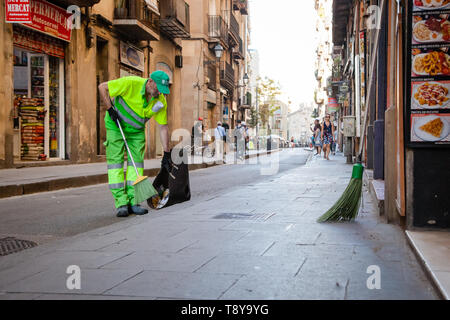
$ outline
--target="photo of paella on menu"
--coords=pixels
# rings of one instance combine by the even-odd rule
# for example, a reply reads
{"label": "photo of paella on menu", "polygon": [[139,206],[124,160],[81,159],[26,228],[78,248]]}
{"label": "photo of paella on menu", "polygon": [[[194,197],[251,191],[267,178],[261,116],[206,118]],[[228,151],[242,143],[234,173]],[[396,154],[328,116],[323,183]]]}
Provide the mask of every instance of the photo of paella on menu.
{"label": "photo of paella on menu", "polygon": [[410,48],[411,56],[409,75],[410,73],[410,98],[406,110],[406,119],[409,129],[409,142],[413,145],[435,145],[450,144],[450,0],[411,0],[409,19],[410,30]]}

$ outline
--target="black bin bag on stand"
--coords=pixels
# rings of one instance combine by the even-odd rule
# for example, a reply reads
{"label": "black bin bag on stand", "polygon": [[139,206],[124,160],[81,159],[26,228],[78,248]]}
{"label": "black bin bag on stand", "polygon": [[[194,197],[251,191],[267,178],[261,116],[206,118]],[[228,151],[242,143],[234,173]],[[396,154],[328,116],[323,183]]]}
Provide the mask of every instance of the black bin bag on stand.
{"label": "black bin bag on stand", "polygon": [[178,152],[179,159],[182,159],[182,163],[178,164],[172,164],[170,169],[163,167],[153,182],[153,187],[158,191],[159,195],[147,200],[148,206],[155,209],[159,209],[190,200],[191,196],[189,179],[188,160],[188,153],[183,149],[177,149],[179,148],[171,150],[171,152]]}

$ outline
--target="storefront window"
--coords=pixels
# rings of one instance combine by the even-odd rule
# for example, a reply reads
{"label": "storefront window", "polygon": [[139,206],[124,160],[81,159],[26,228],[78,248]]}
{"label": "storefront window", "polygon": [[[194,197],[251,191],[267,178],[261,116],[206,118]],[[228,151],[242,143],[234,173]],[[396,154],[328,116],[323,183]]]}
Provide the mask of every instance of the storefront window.
{"label": "storefront window", "polygon": [[14,47],[14,64],[15,122],[17,140],[21,143],[14,145],[16,160],[46,160],[50,158],[64,158],[62,146],[64,142],[63,135],[64,125],[60,117],[64,115],[62,98],[63,72],[63,59]]}

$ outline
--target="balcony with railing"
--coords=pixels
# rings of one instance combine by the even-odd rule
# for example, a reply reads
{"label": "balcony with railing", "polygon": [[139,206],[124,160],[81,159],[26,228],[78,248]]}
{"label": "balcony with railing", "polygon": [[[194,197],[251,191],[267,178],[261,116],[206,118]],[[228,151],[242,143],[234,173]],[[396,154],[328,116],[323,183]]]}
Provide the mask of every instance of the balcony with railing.
{"label": "balcony with railing", "polygon": [[163,0],[161,4],[160,31],[164,33],[170,38],[184,38],[182,39],[190,38],[190,12],[189,5],[183,0]]}
{"label": "balcony with railing", "polygon": [[240,11],[242,15],[248,15],[248,0],[233,0],[233,10],[238,10]]}
{"label": "balcony with railing", "polygon": [[224,46],[228,46],[228,27],[224,19],[219,15],[208,15],[208,34],[210,38],[220,40]]}
{"label": "balcony with railing", "polygon": [[239,46],[234,48],[233,49],[233,55],[234,59],[244,59],[245,57],[244,52],[243,43],[242,39],[239,38]]}
{"label": "balcony with railing", "polygon": [[135,40],[159,40],[159,0],[148,0],[149,4],[143,0],[117,0],[114,12],[114,18],[113,23],[114,27],[129,37]]}
{"label": "balcony with railing", "polygon": [[237,46],[239,43],[240,38],[239,29],[239,24],[233,14],[232,11],[223,11],[223,16],[229,17],[229,31],[230,35],[229,39],[231,42],[232,46]]}
{"label": "balcony with railing", "polygon": [[230,90],[234,90],[235,76],[233,66],[225,62],[221,62],[220,67],[220,81],[221,85]]}

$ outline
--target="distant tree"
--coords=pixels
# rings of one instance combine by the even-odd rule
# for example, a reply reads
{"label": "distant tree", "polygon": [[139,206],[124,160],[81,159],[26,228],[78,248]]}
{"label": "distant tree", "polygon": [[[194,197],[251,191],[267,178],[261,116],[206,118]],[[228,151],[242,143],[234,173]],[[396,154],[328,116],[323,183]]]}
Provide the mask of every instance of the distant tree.
{"label": "distant tree", "polygon": [[281,107],[276,104],[277,96],[281,94],[281,88],[279,83],[270,78],[266,77],[262,79],[258,76],[257,83],[257,102],[259,106],[259,112],[258,116],[261,121],[263,127],[266,127],[270,117]]}
{"label": "distant tree", "polygon": [[251,107],[250,110],[250,118],[248,122],[249,127],[254,128],[256,127],[259,119],[258,114],[255,107]]}

